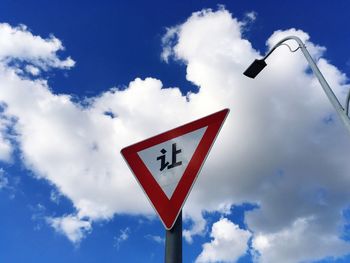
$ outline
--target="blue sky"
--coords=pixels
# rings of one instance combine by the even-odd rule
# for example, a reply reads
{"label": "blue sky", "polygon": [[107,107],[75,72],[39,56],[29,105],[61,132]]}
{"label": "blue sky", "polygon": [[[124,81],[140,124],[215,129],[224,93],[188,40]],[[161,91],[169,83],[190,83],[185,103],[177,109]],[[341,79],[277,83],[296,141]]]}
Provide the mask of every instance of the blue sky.
{"label": "blue sky", "polygon": [[[342,102],[349,87],[346,75],[350,68],[348,24],[350,4],[346,1],[328,2],[296,1],[283,3],[275,1],[130,1],[18,1],[3,0],[0,4],[0,86],[1,119],[0,124],[0,144],[6,145],[3,155],[0,148],[0,262],[162,262],[164,255],[164,229],[118,153],[122,147],[226,107],[231,109],[230,117],[202,171],[185,208],[183,255],[184,262],[330,262],[350,262],[349,224],[348,163],[350,140],[324,95],[308,70],[302,57],[283,50],[271,60],[271,67],[255,82],[244,78],[241,73],[253,58],[267,50],[266,41],[272,44],[286,34],[295,33],[303,39]],[[168,47],[171,52],[165,61],[161,56]],[[33,66],[40,73],[31,73],[27,66]]]}

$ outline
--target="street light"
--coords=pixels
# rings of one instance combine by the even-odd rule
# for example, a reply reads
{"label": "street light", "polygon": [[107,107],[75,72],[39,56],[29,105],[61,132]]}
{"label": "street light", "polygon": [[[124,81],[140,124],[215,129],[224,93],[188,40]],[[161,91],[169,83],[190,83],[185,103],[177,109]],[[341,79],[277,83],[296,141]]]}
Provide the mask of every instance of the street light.
{"label": "street light", "polygon": [[[313,72],[316,76],[328,98],[332,104],[336,111],[339,116],[350,133],[350,120],[348,114],[349,112],[350,90],[347,96],[345,107],[344,109],[335,95],[327,82],[309,53],[301,39],[295,36],[288,36],[280,41],[266,54],[264,58],[260,59],[256,59],[244,72],[243,74],[248,77],[254,79],[267,65],[265,61],[268,56],[270,56],[275,49],[282,45],[286,45],[290,50],[291,52],[295,52],[299,49],[301,50]],[[284,42],[290,40],[295,40],[298,44],[298,49],[293,50],[286,44]]]}

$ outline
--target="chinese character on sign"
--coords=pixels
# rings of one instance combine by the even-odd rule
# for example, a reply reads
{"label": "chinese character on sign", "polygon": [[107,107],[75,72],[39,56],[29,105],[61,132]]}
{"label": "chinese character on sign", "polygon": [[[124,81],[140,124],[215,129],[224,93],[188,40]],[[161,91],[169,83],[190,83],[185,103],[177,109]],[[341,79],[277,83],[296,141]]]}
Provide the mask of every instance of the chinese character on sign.
{"label": "chinese character on sign", "polygon": [[176,147],[176,143],[173,143],[172,146],[172,159],[171,157],[172,162],[171,164],[167,161],[166,160],[166,155],[167,151],[164,149],[161,150],[162,155],[157,157],[158,158],[156,159],[161,161],[160,171],[162,171],[166,168],[169,169],[182,165],[182,161],[178,161],[177,163],[177,154],[181,153],[182,150],[180,149],[177,150]]}

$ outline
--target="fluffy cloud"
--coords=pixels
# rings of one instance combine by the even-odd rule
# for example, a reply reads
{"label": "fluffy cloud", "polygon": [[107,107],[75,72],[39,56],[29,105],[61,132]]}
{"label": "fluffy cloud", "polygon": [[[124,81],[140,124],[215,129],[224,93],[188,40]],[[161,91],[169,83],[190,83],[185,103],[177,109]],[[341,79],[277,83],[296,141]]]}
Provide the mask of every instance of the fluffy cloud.
{"label": "fluffy cloud", "polygon": [[[229,12],[222,8],[217,11],[205,10],[193,14],[181,25],[170,28],[163,40],[164,50],[161,57],[165,60],[181,60],[186,66],[188,80],[199,86],[199,92],[183,96],[178,88],[163,87],[161,81],[153,78],[135,79],[124,90],[112,89],[81,104],[73,101],[69,95],[58,95],[53,93],[45,80],[25,78],[10,62],[18,60],[44,70],[51,67],[66,68],[74,64],[71,59],[60,59],[55,52],[63,48],[61,42],[53,37],[46,39],[33,35],[23,26],[15,28],[3,23],[0,29],[0,41],[5,48],[0,49],[0,100],[5,106],[3,115],[16,120],[11,127],[17,133],[15,140],[25,165],[39,178],[44,178],[56,186],[60,193],[71,199],[78,213],[50,220],[52,226],[64,233],[75,243],[91,230],[91,220],[107,219],[118,213],[153,215],[153,211],[118,152],[122,147],[226,107],[230,107],[231,111],[184,208],[184,217],[194,221],[194,227],[185,231],[185,236],[189,241],[193,235],[202,233],[206,226],[202,214],[203,210],[212,211],[244,202],[256,203],[260,207],[246,214],[246,224],[254,235],[253,247],[257,252],[257,260],[272,262],[283,262],[288,251],[290,263],[329,256],[337,257],[350,252],[346,242],[340,239],[339,229],[346,223],[340,214],[349,204],[350,194],[347,187],[350,183],[349,170],[350,137],[340,122],[314,76],[308,73],[306,61],[300,52],[290,53],[286,47],[279,48],[267,61],[269,65],[256,80],[248,79],[241,74],[252,60],[260,55],[241,34],[246,24],[232,17]],[[295,34],[302,38],[334,90],[342,102],[349,87],[344,74],[322,57],[325,49],[311,42],[308,33],[291,28],[285,31],[276,31],[267,42],[268,47],[288,34]],[[321,247],[314,254],[303,252],[314,248],[310,241],[317,235]],[[279,239],[291,244],[289,248],[278,250]],[[2,130],[2,138],[6,138],[7,132]],[[27,71],[36,74],[30,66]],[[304,242],[292,242],[299,239]]]}
{"label": "fluffy cloud", "polygon": [[311,262],[316,260],[320,260],[330,255],[339,256],[348,253],[350,246],[349,244],[340,240],[338,236],[330,233],[319,236],[320,230],[316,221],[315,223],[313,216],[308,218],[299,218],[289,227],[275,233],[263,234],[257,234],[253,240],[253,246],[258,252],[258,261],[262,263],[276,262],[280,262],[283,255],[283,262],[289,263],[298,262]]}
{"label": "fluffy cloud", "polygon": [[[346,157],[349,153],[349,137],[344,128],[337,118],[314,76],[307,73],[307,64],[301,53],[290,53],[286,47],[279,48],[267,61],[269,65],[256,80],[245,79],[241,74],[254,58],[258,56],[249,43],[240,36],[240,23],[231,18],[227,11],[214,12],[206,11],[194,14],[185,23],[174,30],[178,41],[169,54],[187,63],[187,78],[201,88],[199,94],[190,95],[191,103],[201,100],[202,105],[212,105],[218,101],[223,104],[228,103],[232,110],[217,143],[207,161],[210,165],[206,166],[198,180],[186,208],[191,212],[205,208],[211,211],[217,210],[218,204],[250,202],[257,203],[260,208],[248,213],[246,220],[249,228],[255,232],[277,234],[293,227],[293,222],[312,215],[317,234],[328,242],[321,243],[325,252],[314,253],[315,258],[330,256],[340,256],[349,252],[346,242],[339,238],[339,227],[344,223],[340,213],[349,203],[349,195],[346,188],[349,183],[348,173],[349,163]],[[308,34],[299,30],[292,29],[285,31],[276,31],[267,42],[269,48],[279,40],[288,35],[297,35],[305,41],[309,50],[318,60],[318,64],[342,102],[349,87],[346,83],[345,75],[321,57],[326,49],[310,42]],[[262,260],[267,251],[275,251],[276,257],[265,262],[282,262],[285,258],[283,253],[272,245],[261,253]],[[304,254],[300,257],[290,252],[291,263],[309,259],[309,255]],[[308,224],[303,234],[307,240],[312,237]],[[343,248],[339,250],[332,250],[337,245]],[[296,44],[290,41],[291,46]]]}
{"label": "fluffy cloud", "polygon": [[56,55],[57,51],[64,49],[60,40],[53,36],[46,39],[44,39],[39,36],[34,36],[24,24],[17,27],[12,27],[6,23],[0,23],[0,60],[3,62],[14,62],[14,60],[24,61],[33,65],[27,68],[32,74],[37,75],[39,70],[37,67],[45,70],[51,67],[60,68],[69,68],[74,66],[74,61],[70,58],[61,61]]}
{"label": "fluffy cloud", "polygon": [[78,244],[81,240],[91,229],[91,222],[79,218],[79,217],[73,215],[69,215],[67,216],[60,217],[54,218],[47,218],[47,222],[56,230],[61,233],[67,236],[70,241],[76,244]]}
{"label": "fluffy cloud", "polygon": [[[10,135],[8,131],[8,127],[10,126],[11,122],[10,120],[5,117],[0,113],[0,161],[9,162],[11,161],[11,157],[13,149],[10,139],[11,136]],[[0,106],[1,108],[1,104]]]}
{"label": "fluffy cloud", "polygon": [[212,241],[203,245],[203,250],[196,260],[196,262],[200,263],[211,262],[235,262],[247,251],[248,247],[248,242],[251,235],[249,231],[243,230],[226,218],[223,218],[213,224],[211,233]]}

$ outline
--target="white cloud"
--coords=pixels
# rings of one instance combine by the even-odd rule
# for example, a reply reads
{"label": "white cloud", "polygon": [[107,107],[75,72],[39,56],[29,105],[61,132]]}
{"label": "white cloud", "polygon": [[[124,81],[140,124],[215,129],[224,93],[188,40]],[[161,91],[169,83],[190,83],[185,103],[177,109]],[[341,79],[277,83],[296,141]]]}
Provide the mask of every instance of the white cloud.
{"label": "white cloud", "polygon": [[263,234],[257,234],[253,240],[253,247],[257,249],[260,252],[256,256],[256,261],[263,263],[280,262],[290,263],[297,262],[311,262],[322,259],[330,255],[334,257],[340,257],[349,252],[350,245],[348,242],[341,240],[335,234],[319,235],[319,229],[317,229],[317,221],[314,227],[313,225],[315,222],[311,216],[310,218],[299,218],[290,226],[275,233]]}
{"label": "white cloud", "polygon": [[[255,231],[263,230],[267,231],[290,226],[290,222],[311,214],[317,218],[318,234],[326,239],[331,236],[340,244],[338,228],[342,223],[341,212],[349,201],[349,195],[343,186],[349,183],[346,175],[349,165],[346,158],[339,158],[339,151],[346,155],[349,153],[349,138],[344,128],[337,120],[329,126],[321,121],[334,112],[314,77],[305,73],[307,63],[300,53],[291,53],[285,48],[278,49],[268,60],[269,65],[255,81],[243,78],[241,74],[253,59],[258,56],[248,43],[228,31],[241,25],[237,22],[235,26],[230,26],[229,20],[233,23],[226,11],[207,14],[197,13],[177,29],[176,33],[179,43],[173,47],[174,57],[187,62],[187,78],[201,87],[199,94],[192,96],[192,102],[207,95],[207,105],[218,99],[224,104],[226,95],[232,112],[220,136],[227,145],[215,146],[209,158],[212,163],[201,175],[186,207],[190,211],[194,211],[201,207],[215,211],[220,203],[239,203],[247,201],[259,203],[261,208],[248,214],[247,225]],[[345,84],[345,75],[325,60],[321,58],[318,63],[334,90],[340,97],[341,102],[344,98],[344,91],[350,87]],[[288,35],[295,34],[303,39],[311,53],[318,59],[326,49],[310,43],[308,34],[298,30],[292,29],[285,31],[276,31],[268,41],[269,46]],[[319,253],[324,256],[340,256],[337,252],[331,253],[332,249],[325,248],[326,253]],[[282,252],[279,259],[274,262],[281,262],[284,256]],[[295,263],[301,258],[289,257]],[[332,242],[321,245],[333,247]],[[204,26],[216,18],[210,26]],[[333,182],[335,173],[337,182]],[[344,255],[350,252],[343,250]],[[221,189],[216,192],[211,189]],[[220,176],[213,176],[219,172]],[[331,197],[335,193],[337,198]]]}
{"label": "white cloud", "polygon": [[5,175],[5,172],[3,168],[0,168],[0,190],[8,186],[8,179]]}
{"label": "white cloud", "polygon": [[60,199],[61,197],[60,193],[56,190],[52,190],[50,193],[50,199],[53,203],[58,204],[60,203]]}
{"label": "white cloud", "polygon": [[120,234],[118,236],[114,237],[114,247],[116,247],[118,251],[119,250],[121,243],[126,241],[129,237],[130,233],[130,229],[131,228],[127,227],[124,229],[120,230]]}
{"label": "white cloud", "polygon": [[11,159],[12,151],[12,147],[10,141],[6,139],[2,136],[0,134],[0,160],[2,161],[9,162]]}
{"label": "white cloud", "polygon": [[165,243],[165,239],[164,238],[157,235],[147,235],[144,237],[155,242],[161,244]]}
{"label": "white cloud", "polygon": [[38,76],[40,73],[40,69],[32,65],[26,65],[25,68],[25,70],[29,73],[34,76]]}
{"label": "white cloud", "polygon": [[211,262],[236,262],[241,256],[245,254],[248,248],[248,243],[251,233],[248,231],[241,229],[236,225],[226,218],[222,218],[213,224],[211,234],[210,236],[214,239],[210,243],[206,243],[203,245],[203,249],[200,255],[197,257],[196,262],[200,263]]}
{"label": "white cloud", "polygon": [[85,235],[91,231],[91,222],[86,220],[82,219],[75,215],[66,215],[68,216],[58,217],[54,218],[50,217],[47,218],[47,222],[58,232],[63,234],[66,235],[69,240],[75,244],[77,244],[83,239]]}
{"label": "white cloud", "polygon": [[173,48],[172,50],[172,45],[177,42],[176,36],[177,28],[175,27],[171,27],[173,28],[167,28],[167,30],[161,40],[163,47],[163,49],[161,53],[161,59],[167,63],[169,62],[169,58],[174,55]]}
{"label": "white cloud", "polygon": [[255,21],[257,17],[257,13],[255,11],[252,11],[245,13],[246,20],[247,18],[250,22],[254,22]]}
{"label": "white cloud", "polygon": [[[13,27],[6,23],[0,23],[0,61],[7,62],[16,59],[23,62],[25,61],[34,65],[36,69],[40,68],[46,70],[51,67],[60,68],[71,68],[75,63],[69,56],[66,60],[61,60],[57,57],[56,52],[64,49],[60,40],[53,36],[44,39],[39,36],[34,36],[24,24],[16,27]],[[38,72],[33,66],[28,68],[32,74]]]}
{"label": "white cloud", "polygon": [[31,205],[28,206],[32,213],[31,219],[35,225],[34,226],[34,230],[41,230],[41,229],[44,223],[46,226],[46,215],[47,211],[45,206],[40,203],[37,203],[35,206]]}
{"label": "white cloud", "polygon": [[[89,100],[89,105],[84,107],[72,101],[69,95],[57,95],[52,92],[46,81],[39,78],[35,80],[25,79],[15,69],[8,66],[11,59],[22,59],[39,68],[62,67],[70,63],[59,58],[55,52],[63,47],[55,37],[45,39],[35,36],[23,27],[12,28],[7,24],[0,27],[2,46],[15,46],[1,49],[0,80],[0,101],[6,105],[3,115],[17,119],[12,128],[18,135],[14,137],[25,165],[39,178],[44,178],[57,187],[61,194],[72,200],[78,215],[65,216],[52,222],[74,242],[91,230],[91,221],[111,218],[115,213],[154,215],[153,211],[119,153],[122,147],[226,107],[231,111],[184,208],[184,218],[193,220],[195,226],[184,231],[185,238],[191,242],[192,235],[203,234],[207,225],[202,216],[202,211],[217,211],[234,204],[246,202],[259,204],[259,208],[247,213],[246,222],[249,229],[264,238],[254,243],[254,247],[261,255],[261,260],[269,256],[278,243],[271,241],[273,236],[287,240],[299,237],[309,241],[317,233],[322,248],[318,254],[292,253],[289,259],[293,262],[350,253],[350,249],[339,238],[339,231],[345,223],[340,212],[349,205],[350,195],[347,187],[350,183],[348,158],[350,151],[350,139],[314,76],[308,73],[306,61],[300,52],[292,53],[285,47],[278,48],[268,59],[269,66],[254,80],[248,79],[241,74],[252,60],[260,55],[242,35],[244,24],[231,16],[229,12],[221,8],[217,11],[206,10],[195,13],[184,23],[169,30],[167,35],[168,41],[163,41],[165,51],[163,58],[181,60],[186,66],[188,80],[199,86],[199,93],[183,96],[178,88],[163,87],[161,81],[153,78],[135,79],[123,90],[113,89]],[[346,83],[346,75],[322,57],[326,49],[311,42],[308,34],[300,30],[291,29],[284,31],[276,31],[267,42],[270,46],[279,39],[289,34],[296,34],[304,40],[311,53],[319,59],[317,63],[342,102],[349,87]],[[310,242],[295,243],[294,251],[302,251],[313,248]],[[312,217],[312,224],[305,223],[301,231],[296,231],[294,223]],[[282,251],[275,250],[272,260],[279,262],[284,258]],[[6,131],[0,131],[4,139],[8,135]],[[114,117],[108,116],[105,112],[113,113]]]}
{"label": "white cloud", "polygon": [[[202,235],[202,237],[205,233],[206,227],[206,222],[204,218],[202,216],[201,211],[198,211],[198,210],[192,214],[190,218],[187,216],[186,215],[185,220],[187,219],[191,219],[193,222],[193,226],[189,229],[184,229],[183,232],[183,236],[187,242],[191,244],[193,242],[193,238],[191,238],[195,235]],[[198,208],[201,209],[203,208]]]}
{"label": "white cloud", "polygon": [[[13,148],[10,139],[11,135],[9,134],[8,129],[12,124],[11,120],[7,118],[0,112],[0,161],[6,162],[10,162],[12,157]],[[0,102],[0,111],[2,107]]]}

